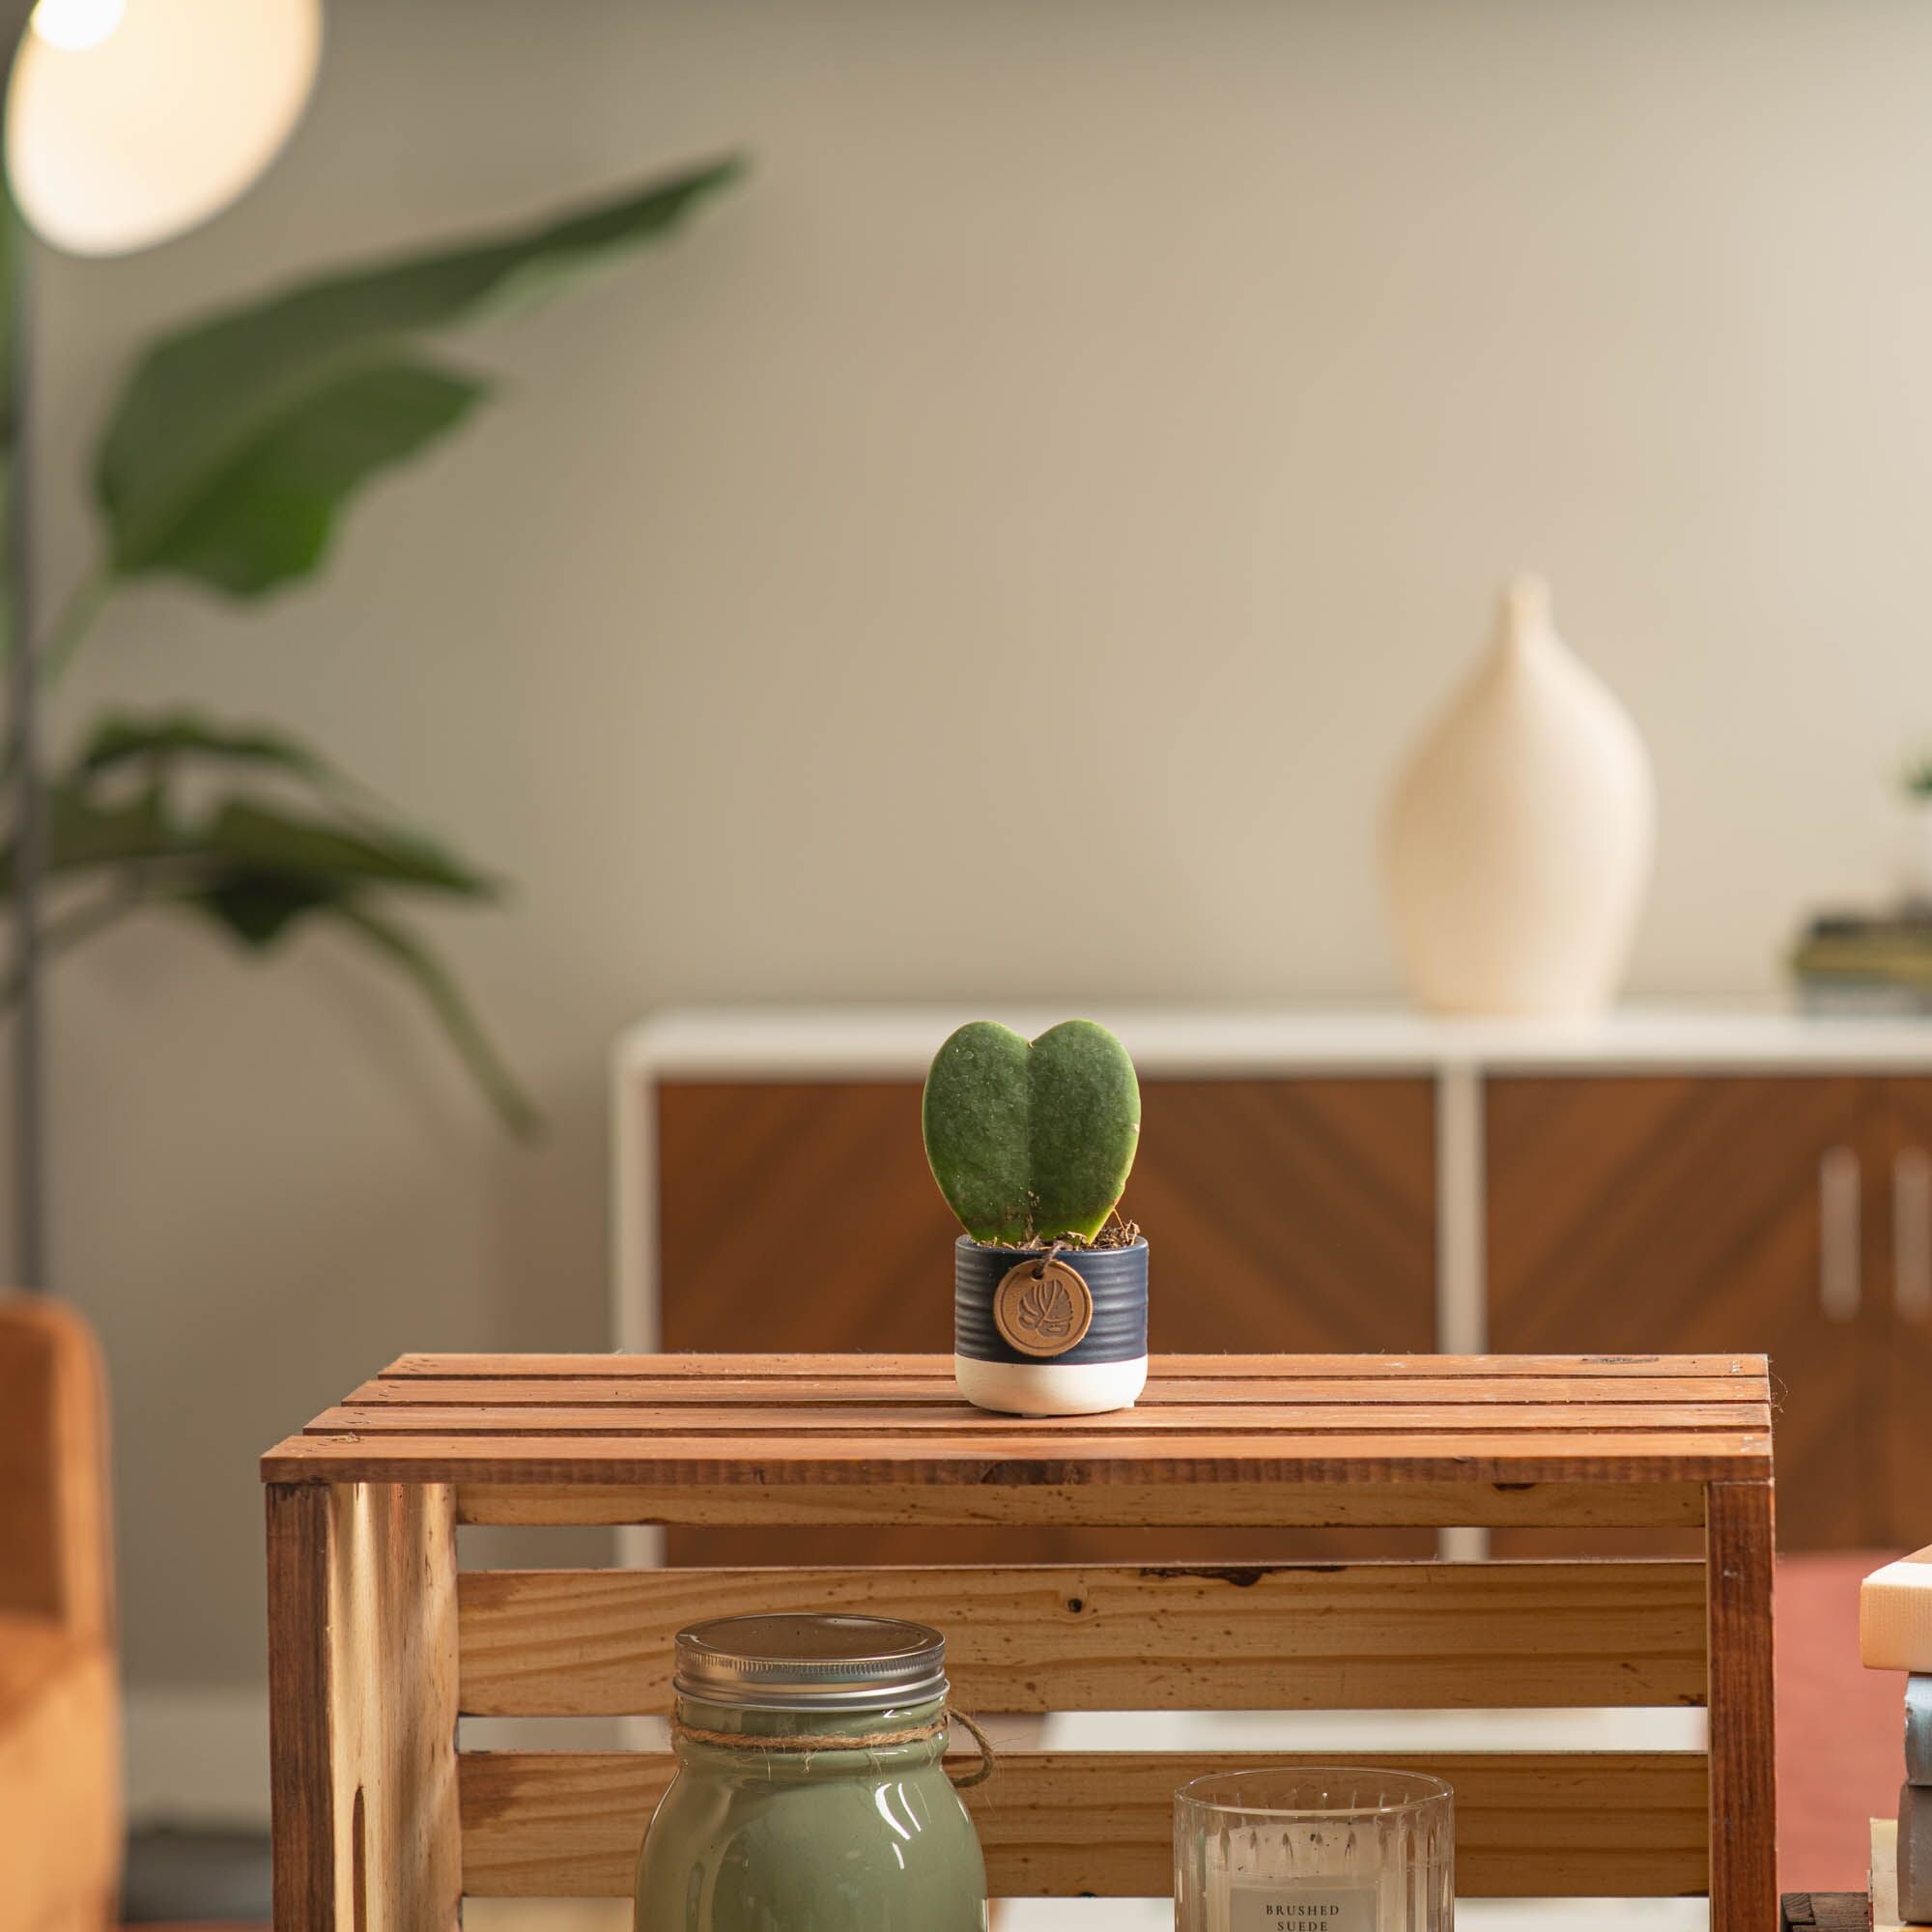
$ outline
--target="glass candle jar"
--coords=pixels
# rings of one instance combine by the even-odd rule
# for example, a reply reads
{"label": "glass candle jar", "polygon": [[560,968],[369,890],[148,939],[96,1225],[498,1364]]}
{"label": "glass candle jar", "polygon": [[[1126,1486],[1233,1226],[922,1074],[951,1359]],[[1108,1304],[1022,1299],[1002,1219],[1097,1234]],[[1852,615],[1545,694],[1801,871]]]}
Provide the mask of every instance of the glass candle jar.
{"label": "glass candle jar", "polygon": [[800,1615],[724,1618],[685,1630],[677,1636],[672,1736],[679,1767],[643,1837],[635,1890],[636,1932],[986,1932],[985,1868],[975,1828],[942,1765],[947,1740],[944,1637],[923,1626],[877,1618]]}
{"label": "glass candle jar", "polygon": [[1177,1932],[1450,1932],[1454,1916],[1453,1797],[1449,1785],[1418,1774],[1312,1767],[1213,1775],[1192,1781],[1177,1793],[1175,1819]]}

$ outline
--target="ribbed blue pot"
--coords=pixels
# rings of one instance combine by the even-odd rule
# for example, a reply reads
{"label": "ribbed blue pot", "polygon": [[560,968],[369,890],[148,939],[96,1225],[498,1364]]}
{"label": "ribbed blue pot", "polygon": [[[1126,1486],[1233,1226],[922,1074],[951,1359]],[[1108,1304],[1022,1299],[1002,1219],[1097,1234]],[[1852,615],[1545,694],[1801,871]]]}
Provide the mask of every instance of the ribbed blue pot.
{"label": "ribbed blue pot", "polygon": [[1017,1264],[1039,1257],[1043,1250],[983,1245],[963,1235],[955,1243],[954,1304],[954,1353],[975,1360],[1025,1366],[1075,1366],[1134,1360],[1147,1355],[1149,1245],[1144,1237],[1123,1248],[1063,1251],[1058,1259],[1079,1270],[1094,1302],[1092,1325],[1078,1345],[1049,1359],[1013,1350],[999,1331],[993,1316],[993,1301],[1001,1281]]}

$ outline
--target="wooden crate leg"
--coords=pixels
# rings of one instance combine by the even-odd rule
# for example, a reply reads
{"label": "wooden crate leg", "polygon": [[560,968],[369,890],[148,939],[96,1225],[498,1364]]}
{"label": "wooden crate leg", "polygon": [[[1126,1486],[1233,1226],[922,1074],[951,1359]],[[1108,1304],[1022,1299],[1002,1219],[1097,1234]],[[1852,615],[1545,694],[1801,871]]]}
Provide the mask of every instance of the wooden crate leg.
{"label": "wooden crate leg", "polygon": [[460,1921],[461,1852],[456,1776],[457,1654],[454,1495],[447,1485],[270,1485],[267,1491],[275,1924],[278,1932],[454,1932]]}
{"label": "wooden crate leg", "polygon": [[1713,1932],[1771,1932],[1778,1923],[1779,1905],[1776,1881],[1775,1738],[1771,1600],[1774,1537],[1773,1489],[1769,1483],[1715,1483],[1707,1486],[1707,1574],[1709,1663],[1711,1921]]}

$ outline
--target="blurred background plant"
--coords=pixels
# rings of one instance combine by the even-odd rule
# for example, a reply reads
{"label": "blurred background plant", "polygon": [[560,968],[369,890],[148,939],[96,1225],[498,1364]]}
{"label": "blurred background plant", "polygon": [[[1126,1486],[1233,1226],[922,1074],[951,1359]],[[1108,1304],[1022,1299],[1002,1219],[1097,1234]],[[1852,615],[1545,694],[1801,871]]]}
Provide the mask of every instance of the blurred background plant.
{"label": "blurred background plant", "polygon": [[[100,438],[92,469],[101,544],[95,564],[59,603],[37,655],[36,676],[43,693],[58,679],[116,591],[148,579],[172,576],[240,603],[265,598],[319,573],[341,511],[367,482],[452,434],[490,393],[486,381],[430,353],[431,337],[553,294],[581,273],[668,233],[696,202],[734,180],[740,164],[724,158],[582,207],[534,228],[302,282],[263,301],[225,310],[159,337],[139,357]],[[288,731],[183,710],[106,713],[80,735],[76,750],[42,779],[46,888],[38,919],[42,952],[50,958],[142,911],[171,911],[213,925],[248,954],[267,956],[300,925],[327,923],[365,944],[412,984],[507,1127],[528,1132],[536,1112],[447,967],[402,914],[416,901],[496,902],[504,882],[410,824],[405,815]],[[15,893],[18,832],[0,855],[0,892]],[[3,988],[10,1007],[21,993],[17,972]]]}

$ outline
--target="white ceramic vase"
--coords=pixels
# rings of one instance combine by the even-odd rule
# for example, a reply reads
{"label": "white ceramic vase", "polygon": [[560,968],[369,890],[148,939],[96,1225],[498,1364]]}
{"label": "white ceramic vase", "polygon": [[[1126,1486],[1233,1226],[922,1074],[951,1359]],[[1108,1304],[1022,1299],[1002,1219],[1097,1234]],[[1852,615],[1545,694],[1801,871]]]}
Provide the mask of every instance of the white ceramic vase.
{"label": "white ceramic vase", "polygon": [[1545,1017],[1584,1016],[1607,1008],[1621,981],[1649,876],[1654,843],[1655,783],[1647,753],[1632,718],[1607,687],[1567,647],[1551,626],[1548,585],[1525,576],[1507,586],[1494,645],[1411,753],[1395,785],[1384,824],[1383,871],[1398,944],[1411,994],[1420,1006],[1443,1012]]}

